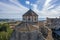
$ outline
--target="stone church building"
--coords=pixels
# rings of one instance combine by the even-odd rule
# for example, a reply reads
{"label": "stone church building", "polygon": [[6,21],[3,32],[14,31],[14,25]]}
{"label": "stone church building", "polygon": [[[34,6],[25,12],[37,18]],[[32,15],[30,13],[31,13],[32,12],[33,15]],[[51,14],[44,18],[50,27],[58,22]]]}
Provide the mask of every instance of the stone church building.
{"label": "stone church building", "polygon": [[23,21],[26,22],[38,22],[38,16],[35,12],[30,9],[30,10],[23,15]]}
{"label": "stone church building", "polygon": [[[30,10],[27,11],[23,16],[23,21],[15,27],[15,30],[13,32],[10,38],[10,40],[47,40],[50,39],[50,40],[54,40],[51,38],[52,36],[51,36],[51,33],[52,33],[51,30],[49,30],[47,27],[41,27],[39,28],[39,25],[38,25],[38,15],[35,12],[30,9]],[[47,35],[47,36],[44,36],[44,35]],[[49,35],[50,35],[50,38],[49,38]],[[48,31],[50,32],[48,33]],[[49,35],[48,34],[49,34]],[[48,39],[47,38],[48,38]]]}

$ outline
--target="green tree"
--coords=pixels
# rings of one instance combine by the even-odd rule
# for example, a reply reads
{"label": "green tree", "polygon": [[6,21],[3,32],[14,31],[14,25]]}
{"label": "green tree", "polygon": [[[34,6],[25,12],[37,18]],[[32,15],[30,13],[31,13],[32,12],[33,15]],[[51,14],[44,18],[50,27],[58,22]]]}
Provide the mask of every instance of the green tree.
{"label": "green tree", "polygon": [[7,23],[2,23],[4,24],[0,24],[0,28],[4,28],[2,29],[6,28],[7,32],[4,31],[0,32],[0,40],[9,40],[10,37],[12,32],[13,32],[12,28],[11,30],[9,24]]}

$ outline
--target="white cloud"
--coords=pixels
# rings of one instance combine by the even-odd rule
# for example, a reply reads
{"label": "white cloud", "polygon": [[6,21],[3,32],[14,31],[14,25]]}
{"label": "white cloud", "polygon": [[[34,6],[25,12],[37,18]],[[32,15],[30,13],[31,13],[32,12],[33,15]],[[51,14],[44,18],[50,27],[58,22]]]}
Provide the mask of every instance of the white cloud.
{"label": "white cloud", "polygon": [[29,5],[31,3],[29,1],[25,1],[27,2],[25,3]]}
{"label": "white cloud", "polygon": [[[14,3],[12,4],[8,4],[1,2],[0,3],[0,19],[1,17],[3,18],[7,17],[6,18],[10,17],[8,18],[15,18],[13,17],[18,18],[22,17],[22,15],[29,9],[23,6],[16,0],[10,0],[11,3]],[[41,1],[42,0],[38,0],[39,3],[33,4],[31,4],[33,7],[32,9],[39,15],[39,19],[40,18],[52,17],[56,17],[60,16],[60,6],[57,6],[55,9],[49,10],[48,9],[52,8],[56,5],[49,6],[52,5],[48,3],[52,0],[46,0],[46,1],[43,7],[43,10],[38,10],[37,7],[38,9],[38,5],[36,4],[40,4]],[[25,3],[29,4],[31,3],[28,1]],[[40,2],[39,2],[39,1],[40,1]]]}
{"label": "white cloud", "polygon": [[51,17],[55,18],[53,17],[59,17],[60,15],[60,6],[59,6],[52,10],[47,10],[49,9],[55,6],[56,5],[53,5],[49,7],[47,7],[48,5],[47,4],[52,0],[48,1],[47,2],[44,7],[43,10],[39,10],[37,9],[38,5],[36,4],[32,4],[33,8],[33,9],[39,16],[39,18],[44,18],[48,17],[53,18]]}
{"label": "white cloud", "polygon": [[43,5],[43,10],[48,10],[50,5],[49,1],[50,2],[53,0],[46,0],[44,6]]}
{"label": "white cloud", "polygon": [[49,6],[50,5],[49,2],[53,0],[46,0],[45,4],[43,5],[45,6]]}
{"label": "white cloud", "polygon": [[[19,18],[17,17],[21,18],[22,17],[22,13],[23,14],[29,9],[23,6],[19,3],[18,2],[17,0],[10,0],[11,3],[14,3],[12,4],[7,4],[3,2],[0,2],[0,18],[15,18],[13,17],[17,18],[15,17]],[[19,15],[20,15],[20,16],[19,17]]]}
{"label": "white cloud", "polygon": [[21,8],[27,8],[23,6],[17,1],[19,0],[9,0],[17,6]]}
{"label": "white cloud", "polygon": [[56,5],[53,5],[48,8],[46,9],[50,9],[54,7]]}

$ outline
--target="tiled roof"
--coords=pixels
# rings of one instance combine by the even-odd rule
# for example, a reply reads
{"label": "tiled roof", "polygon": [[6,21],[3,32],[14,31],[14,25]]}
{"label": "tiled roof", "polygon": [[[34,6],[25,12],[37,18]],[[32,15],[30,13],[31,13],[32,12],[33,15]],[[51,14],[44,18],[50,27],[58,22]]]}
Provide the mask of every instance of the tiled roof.
{"label": "tiled roof", "polygon": [[35,12],[30,9],[31,10],[29,10],[22,16],[38,16]]}

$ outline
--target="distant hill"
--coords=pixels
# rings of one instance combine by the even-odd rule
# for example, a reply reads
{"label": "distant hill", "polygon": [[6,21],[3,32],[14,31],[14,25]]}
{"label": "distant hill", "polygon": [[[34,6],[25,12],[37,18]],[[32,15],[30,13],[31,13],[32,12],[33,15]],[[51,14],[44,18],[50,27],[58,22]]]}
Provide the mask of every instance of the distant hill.
{"label": "distant hill", "polygon": [[[18,18],[8,19],[1,19],[0,17],[0,22],[3,21],[8,21],[6,22],[13,21],[22,21],[22,18]],[[44,18],[38,18],[38,21],[43,21],[47,19]]]}
{"label": "distant hill", "polygon": [[8,21],[6,22],[10,21],[14,21],[14,19],[0,19],[0,23],[2,21]]}

